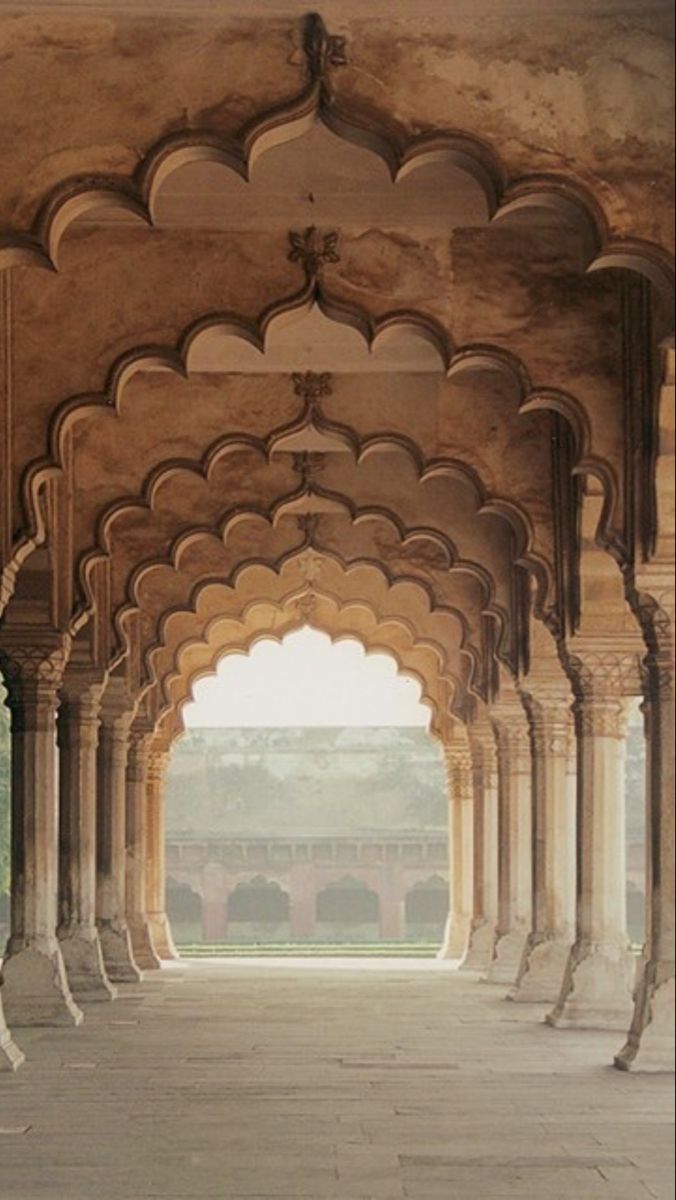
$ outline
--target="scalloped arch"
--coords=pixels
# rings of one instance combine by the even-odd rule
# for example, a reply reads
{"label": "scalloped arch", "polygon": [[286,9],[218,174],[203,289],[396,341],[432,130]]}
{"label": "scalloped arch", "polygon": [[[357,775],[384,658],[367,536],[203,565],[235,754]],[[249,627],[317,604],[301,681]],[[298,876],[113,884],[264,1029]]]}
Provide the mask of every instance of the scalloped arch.
{"label": "scalloped arch", "polygon": [[[470,175],[483,191],[490,220],[506,221],[528,209],[545,209],[581,233],[589,271],[618,266],[646,275],[668,298],[673,295],[674,259],[658,245],[635,238],[613,239],[603,208],[588,188],[562,174],[527,174],[511,180],[497,152],[477,136],[459,131],[432,130],[406,138],[372,119],[367,122],[344,101],[338,102],[322,69],[319,75],[308,57],[308,81],[298,94],[249,120],[234,138],[225,138],[216,131],[184,129],[160,139],[149,148],[130,177],[83,174],[62,180],[44,199],[31,229],[6,232],[0,241],[0,269],[18,265],[57,269],[60,243],[73,221],[101,206],[118,207],[152,226],[155,200],[159,188],[174,171],[198,161],[218,162],[247,181],[256,160],[267,150],[303,135],[315,121],[320,121],[337,136],[375,154],[387,164],[393,184],[431,162],[445,161]],[[307,54],[308,37],[306,21],[305,45]]]}

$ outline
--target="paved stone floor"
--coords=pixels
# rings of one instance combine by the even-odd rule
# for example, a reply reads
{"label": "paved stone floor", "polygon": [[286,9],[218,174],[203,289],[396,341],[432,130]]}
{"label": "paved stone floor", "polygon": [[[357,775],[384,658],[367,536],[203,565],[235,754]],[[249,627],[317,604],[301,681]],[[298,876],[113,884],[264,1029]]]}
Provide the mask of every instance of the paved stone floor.
{"label": "paved stone floor", "polygon": [[538,1022],[543,1008],[515,1006],[501,999],[502,991],[436,963],[265,962],[241,960],[176,964],[140,986],[123,988],[117,1004],[91,1006],[81,1029],[21,1031],[20,1042],[31,1058],[15,1078],[0,1074],[0,1197],[4,1200],[199,1200],[203,1199],[386,1200],[665,1200],[673,1194],[672,1138],[673,1082],[671,1078],[621,1074],[608,1067],[618,1036],[555,1031]]}

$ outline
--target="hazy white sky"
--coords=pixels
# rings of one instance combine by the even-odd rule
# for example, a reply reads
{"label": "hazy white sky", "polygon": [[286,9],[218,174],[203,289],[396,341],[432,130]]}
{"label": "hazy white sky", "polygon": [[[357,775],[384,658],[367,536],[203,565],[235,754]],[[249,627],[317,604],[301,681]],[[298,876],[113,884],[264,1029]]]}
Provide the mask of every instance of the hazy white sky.
{"label": "hazy white sky", "polygon": [[332,644],[328,636],[310,629],[302,629],[287,636],[281,644],[271,641],[258,642],[248,655],[227,655],[221,660],[217,675],[197,681],[194,702],[184,708],[185,727],[244,726],[428,726],[430,710],[420,703],[420,687],[417,681],[398,674],[395,661],[388,655],[366,655],[361,645],[353,640]]}

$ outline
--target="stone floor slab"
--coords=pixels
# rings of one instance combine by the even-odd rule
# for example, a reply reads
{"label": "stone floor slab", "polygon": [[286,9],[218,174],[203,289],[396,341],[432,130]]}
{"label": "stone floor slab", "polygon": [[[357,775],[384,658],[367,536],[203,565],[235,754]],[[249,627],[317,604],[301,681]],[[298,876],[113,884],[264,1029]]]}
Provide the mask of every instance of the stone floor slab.
{"label": "stone floor slab", "polygon": [[140,986],[122,984],[117,1003],[89,1008],[83,1027],[23,1030],[27,1062],[17,1076],[0,1075],[0,1080],[0,1169],[1,1200],[293,1200],[619,1200],[665,1200],[673,1194],[673,1082],[668,1077],[622,1074],[609,1067],[618,1044],[616,1034],[555,1030],[543,1025],[544,1006],[512,1006],[503,999],[504,989],[477,984],[476,978],[443,962],[284,961],[227,960],[170,964]]}

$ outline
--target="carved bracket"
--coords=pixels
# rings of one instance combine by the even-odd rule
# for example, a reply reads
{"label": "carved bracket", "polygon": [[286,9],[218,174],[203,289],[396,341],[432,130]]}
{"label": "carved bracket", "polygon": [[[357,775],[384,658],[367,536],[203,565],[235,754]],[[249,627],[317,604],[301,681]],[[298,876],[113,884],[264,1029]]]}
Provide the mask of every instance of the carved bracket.
{"label": "carved bracket", "polygon": [[322,233],[315,226],[311,226],[302,231],[290,231],[288,235],[290,247],[288,254],[288,260],[293,263],[300,263],[309,281],[316,280],[321,270],[322,266],[328,263],[333,264],[341,262],[338,248],[339,238],[338,232],[332,231]]}

